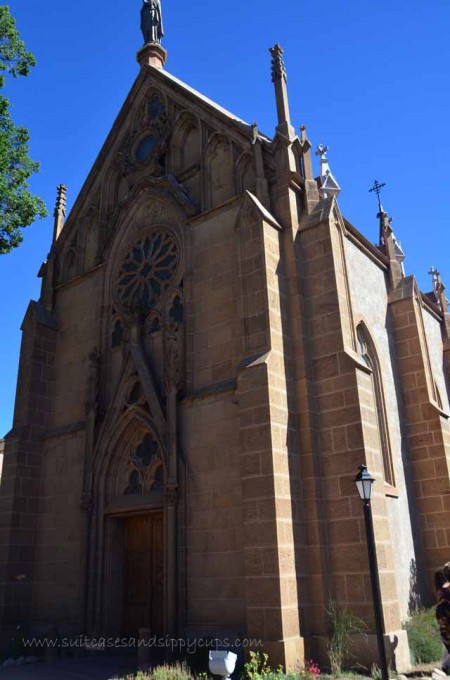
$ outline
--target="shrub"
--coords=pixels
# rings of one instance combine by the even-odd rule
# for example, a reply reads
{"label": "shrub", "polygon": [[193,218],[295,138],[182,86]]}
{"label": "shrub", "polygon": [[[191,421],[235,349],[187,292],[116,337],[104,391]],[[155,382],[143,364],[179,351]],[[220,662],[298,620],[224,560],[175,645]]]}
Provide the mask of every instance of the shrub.
{"label": "shrub", "polygon": [[327,611],[331,625],[331,638],[328,647],[328,654],[330,662],[331,671],[334,676],[340,676],[345,665],[349,663],[350,657],[350,649],[351,635],[360,634],[367,632],[367,627],[363,620],[345,608],[340,607],[336,601],[330,599]]}
{"label": "shrub", "polygon": [[245,663],[242,676],[248,680],[260,680],[261,678],[265,678],[274,674],[268,663],[268,656],[269,655],[251,651],[249,656],[249,660]]}
{"label": "shrub", "polygon": [[404,622],[403,627],[407,632],[412,664],[423,664],[434,663],[440,659],[442,652],[442,646],[439,631],[435,617],[435,611],[432,607],[431,609],[418,609],[413,612],[408,620]]}
{"label": "shrub", "polygon": [[284,673],[281,666],[276,671],[272,670],[269,664],[268,655],[263,653],[255,652],[250,652],[250,659],[244,666],[243,678],[247,680],[315,680],[320,673],[319,666],[312,660],[306,661],[304,666],[296,672],[290,672]]}
{"label": "shrub", "polygon": [[140,672],[135,676],[127,676],[127,678],[123,678],[120,680],[194,680],[194,677],[185,664],[176,663],[176,664],[170,666],[166,665],[157,666],[152,670],[147,673]]}
{"label": "shrub", "polygon": [[155,668],[151,673],[151,680],[193,680],[194,677],[185,663],[181,664],[177,663],[171,666],[162,665]]}

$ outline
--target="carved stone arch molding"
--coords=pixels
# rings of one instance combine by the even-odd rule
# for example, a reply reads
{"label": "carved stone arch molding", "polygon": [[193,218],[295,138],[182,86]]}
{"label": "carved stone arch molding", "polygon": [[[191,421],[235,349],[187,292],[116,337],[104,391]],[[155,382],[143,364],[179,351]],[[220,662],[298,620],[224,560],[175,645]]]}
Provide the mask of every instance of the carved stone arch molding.
{"label": "carved stone arch molding", "polygon": [[[136,514],[140,515],[153,511],[163,512],[166,524],[166,505],[164,493],[167,480],[167,453],[162,439],[149,412],[138,404],[129,404],[114,426],[110,418],[109,427],[103,428],[95,450],[92,475],[92,515],[89,521],[89,552],[87,558],[87,571],[86,628],[93,635],[118,634],[122,632],[123,578],[125,544],[124,531],[126,518]],[[140,489],[140,493],[127,493],[133,465],[136,471],[142,470],[142,478],[147,485]],[[127,378],[123,383],[122,397],[130,386],[130,382]],[[162,559],[166,559],[168,544],[164,544]],[[146,438],[150,438],[152,446],[148,446]]]}
{"label": "carved stone arch molding", "polygon": [[256,178],[255,165],[253,156],[247,152],[243,152],[238,159],[236,165],[237,190],[238,194],[244,193],[247,190],[255,194]]}
{"label": "carved stone arch molding", "polygon": [[149,228],[140,228],[126,243],[124,250],[115,270],[115,281],[112,291],[115,307],[131,320],[142,320],[153,310],[163,304],[170,291],[179,281],[182,274],[182,253],[180,241],[176,233],[171,228],[153,225]]}
{"label": "carved stone arch molding", "polygon": [[[155,450],[149,452],[153,458],[146,466],[146,460],[142,460],[142,466],[148,468],[150,472],[157,467],[157,460],[165,471],[167,466],[165,446],[149,413],[144,408],[137,406],[130,406],[109,435],[104,437],[97,450],[94,462],[94,473],[93,477],[94,491],[94,497],[98,504],[97,509],[101,512],[107,510],[110,504],[128,495],[133,495],[127,493],[127,471],[131,470],[136,453],[148,434],[155,445]],[[146,492],[153,490],[144,486],[141,493],[136,495],[136,506],[141,500],[145,505],[146,499]],[[135,468],[139,468],[140,464],[138,460]]]}
{"label": "carved stone arch molding", "polygon": [[[162,288],[158,297],[158,284],[148,290],[156,294],[148,297],[148,308],[139,315],[147,316],[155,302],[163,302],[164,296],[170,289],[178,287],[183,276],[184,268],[184,238],[182,225],[188,218],[187,212],[169,195],[169,182],[156,182],[158,188],[166,189],[164,196],[147,186],[134,193],[131,201],[127,201],[115,232],[115,237],[110,244],[106,259],[107,263],[104,291],[104,309],[113,307],[129,319],[133,316],[131,308],[126,302],[126,293],[133,294],[133,283],[138,287],[144,281],[138,282],[137,273],[142,273],[142,279],[156,277]],[[130,278],[123,277],[127,272],[126,267],[130,268]],[[170,186],[170,189],[176,191],[176,187]],[[131,281],[134,274],[135,282]]]}
{"label": "carved stone arch molding", "polygon": [[214,133],[209,140],[205,152],[205,172],[207,208],[213,208],[223,203],[232,198],[235,194],[234,164],[233,147],[231,141],[223,135],[219,133]]}
{"label": "carved stone arch molding", "polygon": [[137,133],[154,121],[158,120],[160,114],[167,111],[168,103],[166,95],[159,89],[155,87],[151,87],[145,91],[140,104],[137,108],[134,117],[133,116],[132,128],[133,133]]}
{"label": "carved stone arch molding", "polygon": [[64,253],[61,257],[61,263],[59,268],[59,272],[58,283],[62,284],[66,283],[76,276],[77,272],[77,251],[76,247],[71,246],[66,249]]}
{"label": "carved stone arch molding", "polygon": [[122,153],[118,153],[113,160],[105,175],[103,186],[103,194],[102,201],[107,219],[110,220],[118,206],[127,198],[128,191],[127,168],[126,159]]}
{"label": "carved stone arch molding", "polygon": [[171,166],[173,173],[177,176],[192,167],[201,163],[201,146],[200,123],[196,116],[188,111],[182,111],[174,123],[171,141]]}

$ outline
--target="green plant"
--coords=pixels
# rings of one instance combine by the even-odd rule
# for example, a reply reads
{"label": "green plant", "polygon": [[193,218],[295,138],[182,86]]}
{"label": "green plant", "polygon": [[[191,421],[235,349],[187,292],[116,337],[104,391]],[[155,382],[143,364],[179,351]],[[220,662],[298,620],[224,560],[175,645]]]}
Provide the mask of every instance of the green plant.
{"label": "green plant", "polygon": [[320,674],[320,667],[313,659],[305,661],[304,667],[299,670],[299,676],[300,680],[316,680]]}
{"label": "green plant", "polygon": [[19,245],[23,239],[21,229],[29,225],[38,217],[45,217],[47,213],[44,202],[29,191],[28,179],[39,170],[39,164],[29,158],[29,133],[25,127],[15,125],[10,115],[11,103],[2,93],[7,77],[27,76],[30,70],[36,63],[34,56],[26,48],[17,30],[15,20],[7,5],[0,5],[0,254],[8,253]]}
{"label": "green plant", "polygon": [[316,680],[320,673],[320,667],[312,660],[306,661],[304,666],[296,672],[291,671],[285,673],[280,665],[277,670],[272,670],[269,664],[268,655],[260,652],[250,652],[250,659],[244,666],[244,670],[243,677],[249,680],[281,680]]}
{"label": "green plant", "polygon": [[165,664],[156,667],[149,672],[138,672],[137,675],[127,676],[123,678],[119,680],[194,680],[194,677],[189,670],[185,663],[178,663],[169,666]]}
{"label": "green plant", "polygon": [[372,680],[381,680],[382,676],[381,670],[376,663],[373,663],[371,669],[371,676]]}
{"label": "green plant", "polygon": [[434,608],[428,609],[418,608],[411,614],[409,619],[403,623],[403,627],[407,632],[412,664],[415,665],[433,663],[439,660],[441,656],[442,646],[435,616],[435,612]]}
{"label": "green plant", "polygon": [[273,673],[268,663],[268,655],[264,653],[250,651],[249,660],[244,665],[244,677],[250,680],[255,680],[272,675]]}
{"label": "green plant", "polygon": [[157,667],[151,671],[151,680],[193,680],[194,677],[185,663],[177,663],[170,666],[165,664]]}
{"label": "green plant", "polygon": [[331,635],[328,647],[328,654],[332,674],[336,677],[342,674],[343,669],[350,659],[350,649],[351,635],[360,634],[367,632],[367,627],[363,620],[344,607],[340,607],[335,600],[330,599],[327,612],[330,619],[331,629]]}

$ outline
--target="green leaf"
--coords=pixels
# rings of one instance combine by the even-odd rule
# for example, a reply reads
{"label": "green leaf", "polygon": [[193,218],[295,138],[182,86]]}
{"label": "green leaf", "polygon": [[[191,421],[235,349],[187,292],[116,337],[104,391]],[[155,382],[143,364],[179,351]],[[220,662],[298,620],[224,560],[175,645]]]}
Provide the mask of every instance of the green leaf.
{"label": "green leaf", "polygon": [[[19,246],[23,239],[22,229],[33,223],[36,219],[45,217],[47,212],[44,202],[29,191],[28,179],[39,170],[39,164],[29,158],[29,134],[26,128],[15,125],[10,116],[10,102],[0,93],[0,254],[7,253]],[[35,58],[26,48],[18,33],[15,21],[11,14],[8,6],[0,5],[0,89],[4,86],[7,74],[14,77],[27,75],[36,62]]]}

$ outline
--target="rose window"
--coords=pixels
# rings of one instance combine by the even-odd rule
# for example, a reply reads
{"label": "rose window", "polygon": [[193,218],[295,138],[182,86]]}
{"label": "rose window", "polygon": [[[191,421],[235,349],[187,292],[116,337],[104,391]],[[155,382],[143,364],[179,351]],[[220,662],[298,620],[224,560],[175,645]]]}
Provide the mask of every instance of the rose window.
{"label": "rose window", "polygon": [[122,307],[129,311],[146,311],[154,305],[169,286],[175,274],[179,258],[178,246],[171,234],[165,231],[157,231],[141,240],[132,247],[121,268],[117,283],[117,295]]}

